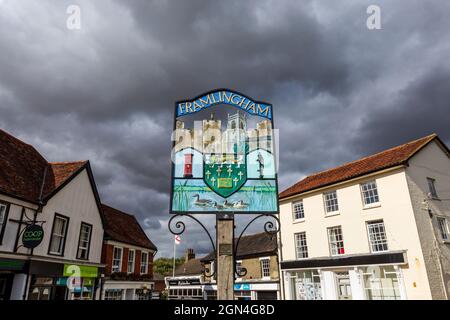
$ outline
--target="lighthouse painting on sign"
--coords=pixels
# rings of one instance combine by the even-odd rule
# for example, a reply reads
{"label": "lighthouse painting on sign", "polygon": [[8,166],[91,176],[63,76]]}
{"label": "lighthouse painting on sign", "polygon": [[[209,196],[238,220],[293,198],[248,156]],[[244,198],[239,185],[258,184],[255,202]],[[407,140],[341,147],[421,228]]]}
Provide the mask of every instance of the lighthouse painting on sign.
{"label": "lighthouse painting on sign", "polygon": [[221,211],[259,213],[278,213],[278,194],[272,106],[266,103],[259,102],[233,91],[222,89],[204,94],[190,101],[176,102],[175,107],[172,160],[171,213],[208,213]]}

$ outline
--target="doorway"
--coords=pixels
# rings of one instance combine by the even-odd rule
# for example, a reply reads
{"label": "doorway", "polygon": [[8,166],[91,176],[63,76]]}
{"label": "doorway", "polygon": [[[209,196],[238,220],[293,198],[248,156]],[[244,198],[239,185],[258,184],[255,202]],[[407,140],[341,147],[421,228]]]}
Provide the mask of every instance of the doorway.
{"label": "doorway", "polygon": [[336,272],[337,287],[338,293],[338,299],[341,300],[351,300],[352,298],[350,280],[349,273],[347,272]]}

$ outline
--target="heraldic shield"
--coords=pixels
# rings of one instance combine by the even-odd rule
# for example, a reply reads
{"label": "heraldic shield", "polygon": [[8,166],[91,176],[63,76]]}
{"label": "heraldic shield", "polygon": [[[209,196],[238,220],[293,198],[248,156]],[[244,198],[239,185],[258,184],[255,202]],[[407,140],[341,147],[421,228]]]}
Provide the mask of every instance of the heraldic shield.
{"label": "heraldic shield", "polygon": [[247,180],[246,156],[242,154],[203,154],[203,179],[207,186],[217,194],[225,198],[229,197],[240,189],[244,185]]}

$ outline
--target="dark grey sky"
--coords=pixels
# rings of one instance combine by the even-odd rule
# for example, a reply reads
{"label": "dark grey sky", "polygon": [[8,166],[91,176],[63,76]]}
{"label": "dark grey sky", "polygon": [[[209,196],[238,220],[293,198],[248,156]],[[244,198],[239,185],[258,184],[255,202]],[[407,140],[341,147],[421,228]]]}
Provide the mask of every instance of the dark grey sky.
{"label": "dark grey sky", "polygon": [[[170,165],[170,134],[174,101],[186,99],[215,88],[226,87],[274,104],[275,124],[280,130],[280,190],[309,174],[436,131],[446,143],[450,143],[450,1],[414,0],[379,1],[371,0],[325,1],[270,0],[184,1],[142,0],[124,1],[0,0],[0,127],[36,147],[50,161],[91,160],[103,202],[137,215],[162,255],[171,256],[173,239],[167,231]],[[202,255],[210,250],[208,240],[198,226],[190,225],[177,254],[192,245]],[[381,6],[382,30],[368,30],[366,9],[371,3]],[[81,7],[81,30],[67,30],[67,7],[70,3]]]}

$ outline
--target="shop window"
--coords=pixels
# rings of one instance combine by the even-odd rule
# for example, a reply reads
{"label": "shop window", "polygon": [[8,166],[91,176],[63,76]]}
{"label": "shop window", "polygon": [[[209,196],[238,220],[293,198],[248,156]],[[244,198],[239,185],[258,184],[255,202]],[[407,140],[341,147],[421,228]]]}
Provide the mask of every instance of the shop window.
{"label": "shop window", "polygon": [[107,300],[122,300],[123,290],[119,289],[107,289],[106,291],[105,289],[105,294],[104,299]]}
{"label": "shop window", "polygon": [[315,270],[306,270],[308,271],[295,272],[290,274],[290,279],[291,299],[298,300],[322,300],[321,287],[321,283],[319,273]]}
{"label": "shop window", "polygon": [[136,295],[136,299],[139,300],[151,300],[151,291],[146,289],[136,289],[135,293]]}
{"label": "shop window", "polygon": [[397,272],[393,266],[381,267],[371,267],[363,268],[362,270],[365,294],[367,299],[372,300],[396,300],[401,299],[400,295],[400,291],[398,277]]}
{"label": "shop window", "polygon": [[378,194],[377,185],[375,181],[371,181],[366,183],[361,184],[361,189],[364,205],[368,205],[372,204],[380,202],[379,201],[379,196]]}
{"label": "shop window", "polygon": [[367,226],[368,233],[371,252],[383,252],[388,250],[388,246],[385,228],[384,224],[382,220],[369,222],[368,221]]}
{"label": "shop window", "polygon": [[337,227],[328,228],[328,236],[329,240],[330,252],[332,256],[345,254],[344,244],[342,230],[341,226],[335,226]]}
{"label": "shop window", "polygon": [[51,236],[49,251],[49,254],[60,255],[64,255],[64,250],[67,233],[68,228],[68,224],[69,218],[58,214],[55,214]]}
{"label": "shop window", "polygon": [[77,255],[78,260],[79,259],[83,259],[87,260],[89,256],[90,240],[91,240],[92,226],[86,223],[81,223],[78,248]]}

